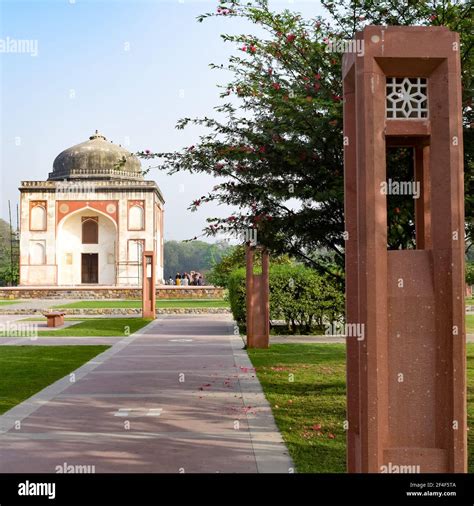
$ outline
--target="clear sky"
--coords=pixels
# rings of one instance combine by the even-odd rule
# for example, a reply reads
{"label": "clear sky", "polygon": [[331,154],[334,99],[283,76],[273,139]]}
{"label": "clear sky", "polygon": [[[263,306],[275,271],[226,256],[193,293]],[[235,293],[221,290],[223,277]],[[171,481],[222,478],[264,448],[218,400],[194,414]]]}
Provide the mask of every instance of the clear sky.
{"label": "clear sky", "polygon": [[[216,18],[200,23],[196,22],[197,15],[217,9],[218,0],[0,0],[0,39],[21,39],[37,41],[37,54],[0,52],[0,170],[0,218],[8,218],[7,201],[18,202],[18,187],[21,180],[45,180],[52,169],[53,159],[63,150],[87,139],[97,128],[108,138],[134,152],[139,150],[168,151],[195,144],[200,131],[196,129],[175,130],[178,118],[213,115],[213,107],[219,103],[217,83],[226,83],[225,73],[209,69],[209,63],[225,63],[228,55],[236,49],[220,39],[220,33],[251,33],[255,28],[239,19]],[[148,177],[157,180],[166,200],[165,238],[178,240],[200,235],[207,216],[228,216],[232,211],[221,206],[205,205],[196,214],[186,210],[191,201],[207,193],[216,183],[211,176],[182,174],[169,176],[155,170]],[[275,9],[289,8],[310,17],[323,13],[318,0],[274,0],[270,3]]]}

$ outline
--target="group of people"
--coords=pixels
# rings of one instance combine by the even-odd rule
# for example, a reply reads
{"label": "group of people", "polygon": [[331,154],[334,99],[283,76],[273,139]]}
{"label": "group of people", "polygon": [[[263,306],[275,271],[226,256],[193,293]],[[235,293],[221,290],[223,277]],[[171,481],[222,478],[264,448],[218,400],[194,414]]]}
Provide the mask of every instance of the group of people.
{"label": "group of people", "polygon": [[204,286],[204,281],[203,276],[198,272],[192,271],[189,273],[186,272],[182,274],[178,273],[177,272],[174,281],[172,277],[169,278],[168,283],[169,285],[184,286]]}

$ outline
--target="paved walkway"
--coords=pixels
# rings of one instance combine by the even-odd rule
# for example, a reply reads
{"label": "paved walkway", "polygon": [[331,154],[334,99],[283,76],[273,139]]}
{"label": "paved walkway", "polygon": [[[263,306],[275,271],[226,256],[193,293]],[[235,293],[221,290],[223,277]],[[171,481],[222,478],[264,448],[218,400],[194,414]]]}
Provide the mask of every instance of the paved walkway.
{"label": "paved walkway", "polygon": [[74,384],[67,376],[0,417],[0,473],[25,472],[55,472],[57,466],[95,466],[95,472],[248,472],[273,472],[288,473],[293,465],[274,422],[271,412],[239,336],[235,336],[229,315],[177,316],[162,317],[138,333],[122,339],[76,371]]}

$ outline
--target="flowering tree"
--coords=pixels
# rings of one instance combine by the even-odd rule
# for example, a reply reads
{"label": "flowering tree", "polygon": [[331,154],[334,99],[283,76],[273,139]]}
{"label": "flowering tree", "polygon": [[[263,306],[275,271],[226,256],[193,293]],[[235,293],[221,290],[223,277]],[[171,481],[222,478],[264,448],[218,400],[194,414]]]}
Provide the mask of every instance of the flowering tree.
{"label": "flowering tree", "polygon": [[[237,232],[254,228],[258,230],[258,241],[278,254],[287,253],[300,258],[320,269],[334,271],[334,261],[342,267],[344,247],[341,53],[328,52],[328,42],[351,39],[365,24],[444,25],[461,33],[463,68],[467,197],[466,216],[473,216],[474,201],[472,149],[472,112],[469,92],[472,79],[472,23],[468,4],[461,2],[368,0],[364,1],[321,1],[329,15],[329,22],[321,18],[305,19],[297,12],[270,12],[267,0],[221,0],[215,11],[199,16],[198,22],[215,16],[246,18],[263,30],[264,36],[244,35],[222,35],[223,40],[236,45],[236,52],[226,66],[214,65],[216,69],[224,68],[232,73],[233,78],[222,90],[222,103],[216,108],[221,118],[184,118],[176,125],[180,130],[191,124],[205,126],[208,133],[200,137],[199,142],[178,152],[166,153],[140,152],[145,159],[159,157],[161,169],[169,172],[186,171],[225,177],[211,192],[192,203],[189,209],[194,210],[206,202],[214,201],[237,206],[240,212],[224,219],[210,217],[204,233],[211,235],[221,232]],[[410,243],[413,235],[413,215],[398,203],[388,214],[395,214],[389,237],[393,247]],[[313,251],[326,252],[316,256]]]}

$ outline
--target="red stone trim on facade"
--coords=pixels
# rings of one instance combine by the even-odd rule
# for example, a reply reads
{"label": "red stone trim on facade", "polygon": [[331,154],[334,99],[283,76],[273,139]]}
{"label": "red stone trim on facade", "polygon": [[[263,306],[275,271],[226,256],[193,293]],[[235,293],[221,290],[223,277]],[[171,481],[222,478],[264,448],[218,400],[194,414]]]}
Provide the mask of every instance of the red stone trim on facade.
{"label": "red stone trim on facade", "polygon": [[118,227],[118,200],[86,200],[82,201],[74,200],[58,200],[56,203],[56,226],[67,216],[82,209],[91,208],[99,211],[112,219]]}

